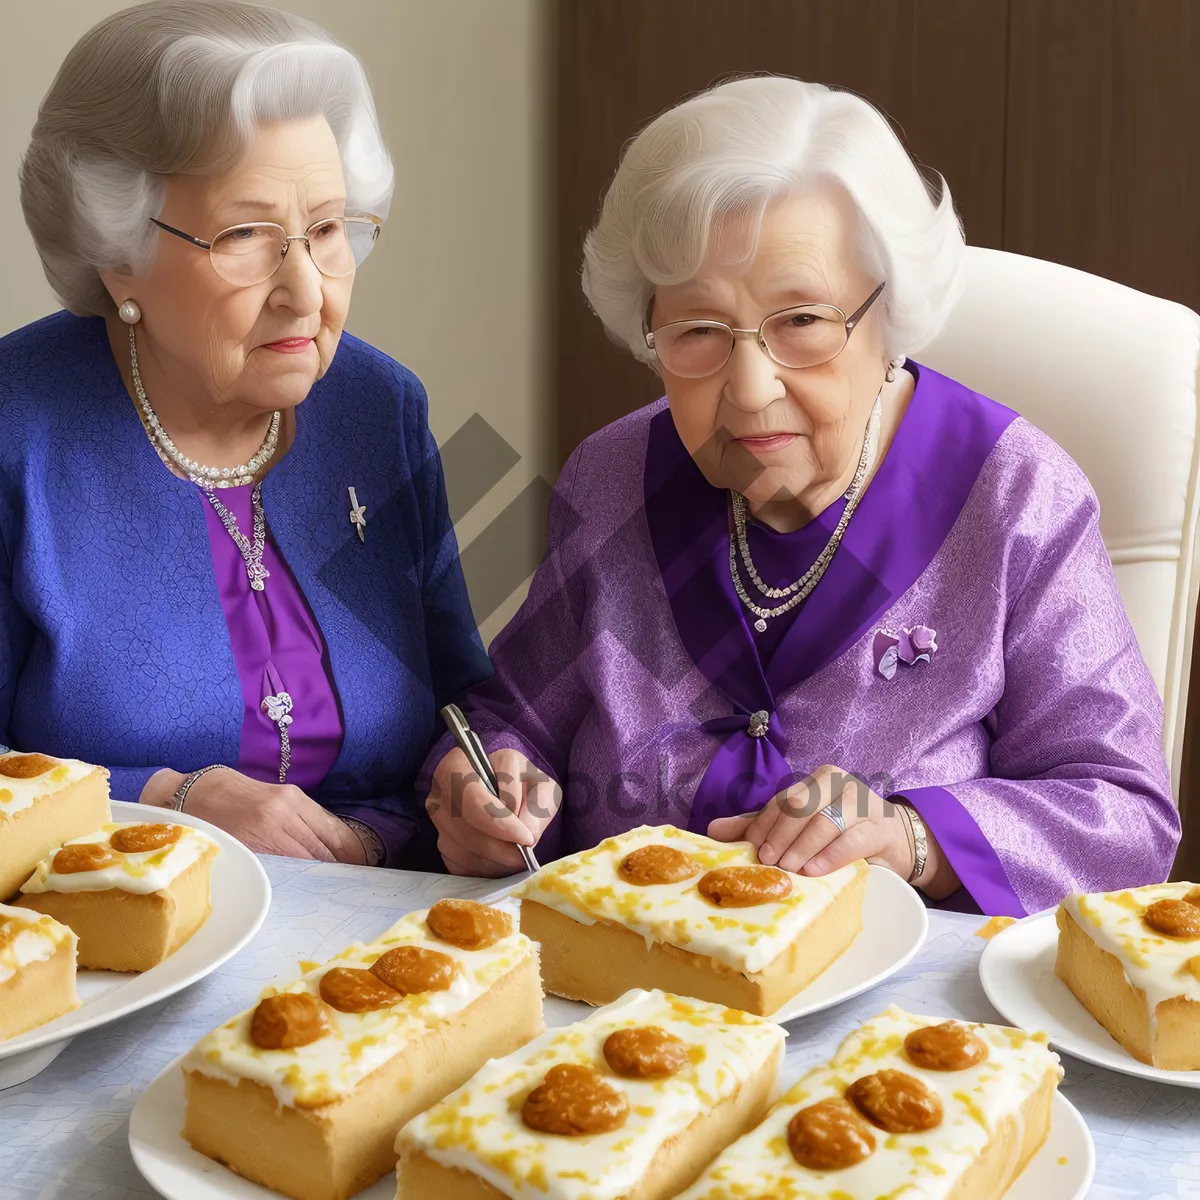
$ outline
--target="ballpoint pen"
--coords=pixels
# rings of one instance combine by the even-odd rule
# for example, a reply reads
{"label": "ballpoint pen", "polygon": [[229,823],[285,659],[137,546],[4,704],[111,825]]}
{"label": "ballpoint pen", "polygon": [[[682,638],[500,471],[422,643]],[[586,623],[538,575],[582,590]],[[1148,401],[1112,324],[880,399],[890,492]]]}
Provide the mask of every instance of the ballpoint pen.
{"label": "ballpoint pen", "polygon": [[[498,781],[479,737],[470,727],[458,705],[448,704],[441,709],[441,714],[459,747],[467,757],[472,769],[492,794],[500,798]],[[528,871],[535,872],[541,869],[531,848],[518,843],[517,847],[520,851]]]}

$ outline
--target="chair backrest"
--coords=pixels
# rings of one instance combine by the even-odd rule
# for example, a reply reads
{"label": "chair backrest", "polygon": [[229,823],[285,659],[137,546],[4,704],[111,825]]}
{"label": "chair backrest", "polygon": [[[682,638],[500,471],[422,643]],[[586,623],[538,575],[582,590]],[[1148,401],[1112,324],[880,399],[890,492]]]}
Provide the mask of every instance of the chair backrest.
{"label": "chair backrest", "polygon": [[967,251],[964,292],[944,330],[916,359],[1017,411],[1059,443],[1086,473],[1100,499],[1102,532],[1130,621],[1165,704],[1164,743],[1177,802],[1197,597],[1198,419],[1197,369],[1200,362],[1200,317],[1185,307],[1062,265],[1000,251],[971,247]]}

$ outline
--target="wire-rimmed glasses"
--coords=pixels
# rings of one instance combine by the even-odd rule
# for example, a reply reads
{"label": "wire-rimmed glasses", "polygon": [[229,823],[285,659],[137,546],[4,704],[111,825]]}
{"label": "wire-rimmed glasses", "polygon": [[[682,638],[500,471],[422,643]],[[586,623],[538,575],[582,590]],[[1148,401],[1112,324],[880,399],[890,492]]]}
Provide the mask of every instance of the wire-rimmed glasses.
{"label": "wire-rimmed glasses", "polygon": [[715,320],[686,320],[667,323],[654,330],[644,330],[646,344],[666,371],[681,378],[702,378],[721,370],[730,360],[737,337],[753,337],[763,351],[780,366],[796,369],[820,365],[831,360],[841,353],[855,327],[885,288],[885,283],[881,283],[849,318],[836,306],[829,304],[807,304],[795,306],[768,315],[756,329],[737,329]]}
{"label": "wire-rimmed glasses", "polygon": [[223,229],[210,241],[200,239],[151,217],[157,227],[208,251],[215,273],[236,286],[253,286],[270,278],[283,263],[292,242],[304,241],[314,263],[323,275],[334,278],[350,275],[369,255],[378,237],[382,220],[372,215],[325,218],[314,222],[300,235],[288,235],[283,226],[270,222],[250,222]]}

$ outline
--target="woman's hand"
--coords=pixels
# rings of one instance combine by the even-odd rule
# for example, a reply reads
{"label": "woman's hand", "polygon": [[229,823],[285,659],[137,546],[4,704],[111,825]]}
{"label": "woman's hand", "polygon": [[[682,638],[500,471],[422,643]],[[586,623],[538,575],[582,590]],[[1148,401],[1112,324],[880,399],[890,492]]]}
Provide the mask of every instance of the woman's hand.
{"label": "woman's hand", "polygon": [[[225,830],[255,852],[306,859],[365,864],[366,854],[361,841],[353,830],[294,785],[262,783],[227,767],[202,774],[188,791],[185,810]],[[164,768],[153,775],[142,790],[141,803],[164,808],[185,776]]]}
{"label": "woman's hand", "polygon": [[[906,820],[895,805],[876,794],[857,778],[828,764],[779,795],[758,813],[718,819],[709,824],[708,835],[720,841],[750,841],[756,848],[760,862],[805,875],[825,875],[859,859],[886,866],[906,880],[914,867],[913,850],[908,840]],[[925,869],[913,885],[940,899],[957,889],[959,882],[931,832],[927,830],[928,851]],[[845,825],[845,832],[819,810],[832,804],[840,809]]]}
{"label": "woman's hand", "polygon": [[562,803],[561,787],[516,750],[502,749],[488,756],[499,781],[500,799],[495,798],[472,770],[465,754],[457,747],[445,755],[435,769],[426,808],[439,834],[438,848],[449,871],[454,874],[493,877],[509,875],[525,869],[517,844],[534,847]]}

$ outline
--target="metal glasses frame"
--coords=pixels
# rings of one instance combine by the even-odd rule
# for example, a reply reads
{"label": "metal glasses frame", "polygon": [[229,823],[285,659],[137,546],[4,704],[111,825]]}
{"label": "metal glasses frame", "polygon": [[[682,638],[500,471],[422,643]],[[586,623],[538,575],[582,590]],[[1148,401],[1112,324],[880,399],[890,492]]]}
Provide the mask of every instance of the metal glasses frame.
{"label": "metal glasses frame", "polygon": [[[235,229],[246,228],[269,228],[281,230],[283,234],[283,249],[278,262],[272,272],[258,282],[264,282],[276,273],[285,260],[292,242],[303,241],[312,258],[312,251],[309,236],[312,229],[332,219],[348,222],[353,221],[373,224],[372,245],[378,238],[383,220],[373,213],[339,218],[325,218],[312,222],[302,235],[288,235],[283,227],[276,222],[243,222],[224,228],[210,241],[205,241],[154,218],[149,220],[159,228],[190,243],[211,252],[213,245],[225,234]],[[326,276],[332,278],[345,276]]]}
{"label": "metal glasses frame", "polygon": [[648,329],[649,309],[643,330],[647,347],[657,356],[655,334],[676,325],[699,325],[727,330],[732,338],[729,355],[722,363],[706,374],[711,375],[722,369],[732,355],[737,338],[753,337],[761,349],[771,360],[788,369],[807,369],[792,367],[776,358],[768,346],[763,334],[763,329],[768,322],[786,313],[797,312],[815,308],[832,309],[842,317],[846,332],[846,340],[838,351],[829,358],[806,366],[816,366],[833,360],[845,349],[853,330],[883,291],[886,285],[884,280],[871,294],[855,312],[848,317],[838,306],[831,304],[807,304],[788,307],[767,315],[756,329],[738,329],[719,321],[691,320],[668,322],[655,331]]}

